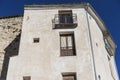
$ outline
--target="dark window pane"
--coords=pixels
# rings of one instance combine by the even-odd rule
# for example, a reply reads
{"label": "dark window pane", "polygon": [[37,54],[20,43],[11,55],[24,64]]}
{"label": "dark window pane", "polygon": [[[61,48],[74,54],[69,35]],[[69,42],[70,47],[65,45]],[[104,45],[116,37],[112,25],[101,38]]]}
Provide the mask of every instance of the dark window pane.
{"label": "dark window pane", "polygon": [[25,76],[24,75],[23,80],[31,80],[31,77],[29,76]]}
{"label": "dark window pane", "polygon": [[59,17],[60,20],[60,23],[65,23],[65,15],[61,14],[63,15],[60,15],[60,19]]}
{"label": "dark window pane", "polygon": [[33,41],[35,43],[39,43],[39,38],[34,38]]}
{"label": "dark window pane", "polygon": [[73,23],[72,11],[70,10],[66,11],[68,10],[64,11],[59,11],[59,19],[60,23],[67,23],[65,24],[69,23]]}
{"label": "dark window pane", "polygon": [[76,80],[76,73],[63,73],[62,76],[63,76],[63,80]]}
{"label": "dark window pane", "polygon": [[66,20],[67,18],[67,23],[73,23],[73,21],[72,14],[68,15],[67,14]]}

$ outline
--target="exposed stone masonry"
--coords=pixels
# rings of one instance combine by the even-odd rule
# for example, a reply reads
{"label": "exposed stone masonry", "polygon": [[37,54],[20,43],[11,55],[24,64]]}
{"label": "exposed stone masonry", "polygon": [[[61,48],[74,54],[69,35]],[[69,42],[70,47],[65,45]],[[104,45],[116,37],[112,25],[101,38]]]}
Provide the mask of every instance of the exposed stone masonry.
{"label": "exposed stone masonry", "polygon": [[[12,56],[13,56],[18,53],[14,53],[17,52],[18,52],[19,44],[20,35],[22,23],[23,17],[21,16],[14,16],[16,17],[12,17],[0,18],[0,72],[1,78],[3,75],[3,79],[7,73],[7,69],[9,62],[9,57]],[[6,70],[3,70],[4,67]],[[7,57],[4,56],[6,55]],[[4,59],[7,58],[6,60]],[[7,63],[4,63],[5,62]]]}

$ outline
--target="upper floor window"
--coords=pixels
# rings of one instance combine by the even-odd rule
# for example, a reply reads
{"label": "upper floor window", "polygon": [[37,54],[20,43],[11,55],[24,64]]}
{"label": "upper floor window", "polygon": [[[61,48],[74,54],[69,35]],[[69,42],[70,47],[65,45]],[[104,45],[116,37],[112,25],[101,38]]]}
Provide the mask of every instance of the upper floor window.
{"label": "upper floor window", "polygon": [[114,75],[113,71],[114,73],[114,70],[112,66],[113,64],[111,62],[111,56],[108,55],[107,58],[108,56],[108,61],[109,67],[111,74],[112,78],[115,80]]}
{"label": "upper floor window", "polygon": [[59,9],[58,14],[55,14],[55,18],[53,20],[53,28],[75,28],[77,25],[77,15],[75,14],[73,14],[72,10],[60,10]]}
{"label": "upper floor window", "polygon": [[106,38],[104,39],[105,43],[105,47],[109,54],[112,56],[114,53],[113,49],[111,45],[107,39]]}
{"label": "upper floor window", "polygon": [[61,33],[60,36],[60,48],[61,56],[72,56],[76,55],[75,48],[74,35],[74,33]]}
{"label": "upper floor window", "polygon": [[63,24],[66,23],[66,24],[73,23],[72,10],[61,10],[63,11],[59,11],[59,23]]}

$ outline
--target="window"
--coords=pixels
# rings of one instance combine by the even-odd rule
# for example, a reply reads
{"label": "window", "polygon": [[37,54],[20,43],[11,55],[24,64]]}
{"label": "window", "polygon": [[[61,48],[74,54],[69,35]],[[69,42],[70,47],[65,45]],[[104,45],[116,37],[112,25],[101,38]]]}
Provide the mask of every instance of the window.
{"label": "window", "polygon": [[31,80],[31,77],[29,76],[25,76],[24,75],[23,80]]}
{"label": "window", "polygon": [[62,23],[64,24],[65,22],[66,24],[69,23],[73,23],[72,10],[63,10],[59,11],[59,23],[63,24]]}
{"label": "window", "polygon": [[39,43],[39,38],[34,38],[33,41],[35,43]]}
{"label": "window", "polygon": [[113,49],[111,45],[107,39],[104,39],[105,45],[105,47],[108,52],[112,57],[114,53]]}
{"label": "window", "polygon": [[99,75],[98,74],[98,79],[101,80],[101,76]]}
{"label": "window", "polygon": [[111,73],[112,78],[115,80],[114,75],[113,71],[114,73],[112,66],[111,60],[111,56],[108,55],[107,57],[108,57],[109,68]]}
{"label": "window", "polygon": [[63,80],[76,80],[76,73],[64,73],[62,74]]}
{"label": "window", "polygon": [[69,28],[73,28],[77,27],[77,23],[78,25],[77,20],[77,14],[73,13],[72,14],[72,10],[59,10],[57,15],[56,13],[55,16],[53,20],[52,21],[53,25],[53,29],[60,29],[64,28],[68,29]]}
{"label": "window", "polygon": [[71,56],[76,55],[75,50],[74,36],[74,33],[68,33],[70,32],[66,33],[61,33],[60,36],[60,48],[61,56]]}

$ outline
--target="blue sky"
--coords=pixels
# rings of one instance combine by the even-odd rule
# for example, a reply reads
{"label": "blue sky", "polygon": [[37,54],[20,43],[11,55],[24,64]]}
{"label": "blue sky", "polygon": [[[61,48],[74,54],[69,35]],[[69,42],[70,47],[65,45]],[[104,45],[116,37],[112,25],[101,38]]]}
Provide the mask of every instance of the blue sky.
{"label": "blue sky", "polygon": [[25,1],[21,0],[0,0],[0,17],[9,16],[22,15],[24,11],[24,5],[39,4],[63,4],[74,3],[89,2],[100,16],[106,25],[112,36],[114,40],[117,45],[116,61],[117,66],[119,74],[120,77],[120,0],[23,0]]}

